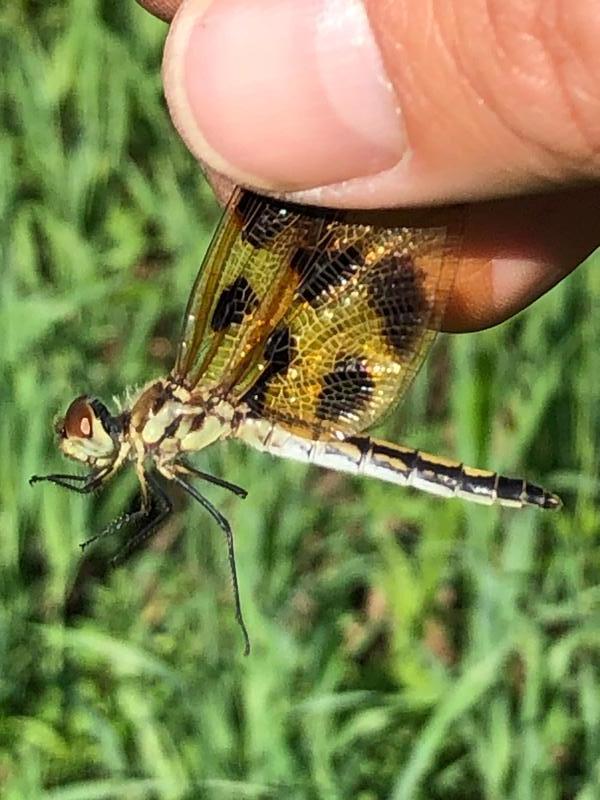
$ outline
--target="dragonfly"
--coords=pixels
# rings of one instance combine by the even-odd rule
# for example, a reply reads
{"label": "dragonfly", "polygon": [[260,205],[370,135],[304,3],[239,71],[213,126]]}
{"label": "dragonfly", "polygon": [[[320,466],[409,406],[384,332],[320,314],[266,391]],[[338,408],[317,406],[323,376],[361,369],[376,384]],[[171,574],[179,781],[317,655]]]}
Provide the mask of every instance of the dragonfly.
{"label": "dragonfly", "polygon": [[445,497],[457,497],[483,504],[558,509],[561,499],[536,484],[370,437],[363,432],[377,423],[405,394],[440,328],[461,257],[463,214],[461,209],[410,210],[386,215],[302,206],[236,189],[210,246],[189,298],[172,372],[143,386],[125,409],[113,414],[102,401],[89,395],[77,396],[55,426],[62,454],[87,466],[87,473],[32,476],[31,483],[46,481],[85,495],[101,487],[127,463],[134,466],[141,488],[140,509],[120,515],[81,547],[133,524],[135,530],[113,561],[120,562],[151,535],[173,510],[162,478],[179,486],[210,514],[223,531],[227,544],[236,615],[248,654],[251,645],[242,614],[232,530],[224,515],[191,483],[196,477],[244,497],[247,491],[223,479],[200,471],[188,461],[190,454],[232,437],[266,453],[348,473],[371,477]]}

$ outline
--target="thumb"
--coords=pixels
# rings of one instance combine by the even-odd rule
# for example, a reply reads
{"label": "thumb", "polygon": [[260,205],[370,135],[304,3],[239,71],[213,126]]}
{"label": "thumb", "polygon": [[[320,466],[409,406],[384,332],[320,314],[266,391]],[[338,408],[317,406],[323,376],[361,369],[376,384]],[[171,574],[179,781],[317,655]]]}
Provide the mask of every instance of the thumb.
{"label": "thumb", "polygon": [[514,193],[579,179],[600,177],[600,5],[594,0],[557,0],[544,4],[507,0],[448,0],[444,3],[393,0],[184,0],[171,26],[164,61],[165,88],[171,113],[184,140],[199,159],[237,183],[277,192],[296,192],[296,199],[332,205],[374,207],[453,201]]}

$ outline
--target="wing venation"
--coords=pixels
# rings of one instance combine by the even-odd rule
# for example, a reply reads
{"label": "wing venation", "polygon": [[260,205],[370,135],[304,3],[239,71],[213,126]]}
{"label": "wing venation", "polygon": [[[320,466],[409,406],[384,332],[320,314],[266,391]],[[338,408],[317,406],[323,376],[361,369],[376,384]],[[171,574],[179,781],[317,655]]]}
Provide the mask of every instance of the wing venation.
{"label": "wing venation", "polygon": [[460,256],[463,211],[458,208],[386,213],[335,211],[291,205],[242,191],[234,196],[190,297],[173,377],[194,390],[228,397],[234,403],[245,402],[255,414],[318,437],[323,432],[348,435],[372,426],[405,392],[439,329]]}

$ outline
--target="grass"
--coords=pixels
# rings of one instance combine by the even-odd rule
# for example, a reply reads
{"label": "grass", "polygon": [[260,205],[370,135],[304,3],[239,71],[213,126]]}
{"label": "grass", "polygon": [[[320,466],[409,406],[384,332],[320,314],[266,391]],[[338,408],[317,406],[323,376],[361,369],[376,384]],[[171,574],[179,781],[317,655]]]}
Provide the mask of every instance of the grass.
{"label": "grass", "polygon": [[251,489],[247,501],[210,493],[235,526],[244,607],[254,653],[246,660],[232,611],[225,551],[219,533],[200,511],[175,495],[179,511],[143,553],[115,572],[106,568],[115,540],[80,557],[76,544],[133,501],[135,481],[125,475],[91,501],[48,486],[28,487],[28,476],[60,467],[50,422],[78,392],[93,391],[106,399],[169,369],[180,316],[217,213],[195,165],[170,126],[161,96],[158,68],[164,27],[132,4],[83,0],[44,5],[17,0],[0,10],[2,128],[0,138],[1,381],[0,386],[0,792],[5,799],[96,800],[103,798],[378,798],[592,800],[600,795],[600,588],[598,471],[600,431],[600,322],[595,310],[600,292],[599,264],[589,263],[519,318],[491,332],[442,340],[386,434],[481,465],[525,474],[564,494],[565,510],[555,515],[482,509],[273,461],[232,444],[201,456],[197,462]]}

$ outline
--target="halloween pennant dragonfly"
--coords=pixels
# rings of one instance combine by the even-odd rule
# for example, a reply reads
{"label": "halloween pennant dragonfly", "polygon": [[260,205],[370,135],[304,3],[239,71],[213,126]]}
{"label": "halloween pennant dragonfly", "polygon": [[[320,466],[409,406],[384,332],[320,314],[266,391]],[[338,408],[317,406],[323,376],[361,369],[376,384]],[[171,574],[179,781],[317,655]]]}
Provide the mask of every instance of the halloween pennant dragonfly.
{"label": "halloween pennant dragonfly", "polygon": [[249,642],[241,611],[231,528],[223,516],[189,481],[196,476],[246,496],[244,489],[193,468],[185,456],[223,439],[236,438],[267,453],[415,488],[446,497],[457,496],[480,503],[553,509],[560,506],[560,498],[525,480],[506,477],[363,435],[406,391],[438,331],[460,258],[462,212],[444,210],[410,211],[387,221],[379,215],[303,207],[237,190],[215,236],[189,298],[175,364],[170,374],[143,387],[125,411],[113,415],[101,401],[86,395],[75,398],[57,427],[60,449],[67,456],[90,467],[87,475],[32,476],[31,482],[46,480],[84,494],[101,486],[125,464],[132,461],[141,485],[142,501],[140,511],[122,515],[86,544],[134,522],[139,527],[116,558],[120,560],[150,535],[171,511],[171,504],[156,474],[179,485],[211,514],[226,534],[237,616],[249,651]]}

